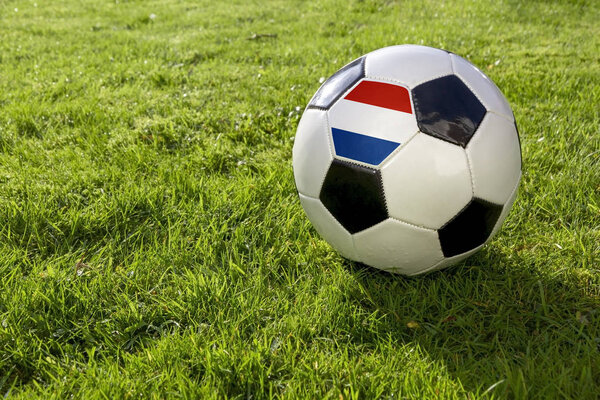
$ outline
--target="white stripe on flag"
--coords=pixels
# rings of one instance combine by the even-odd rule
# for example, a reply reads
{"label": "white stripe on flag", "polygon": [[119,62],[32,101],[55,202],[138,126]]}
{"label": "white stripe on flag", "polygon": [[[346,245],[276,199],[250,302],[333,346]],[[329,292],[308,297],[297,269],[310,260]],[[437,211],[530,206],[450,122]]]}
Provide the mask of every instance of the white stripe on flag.
{"label": "white stripe on flag", "polygon": [[414,114],[410,114],[402,112],[348,100],[340,99],[330,110],[328,114],[330,126],[336,128],[391,141],[398,143],[403,143],[418,131],[418,128]]}

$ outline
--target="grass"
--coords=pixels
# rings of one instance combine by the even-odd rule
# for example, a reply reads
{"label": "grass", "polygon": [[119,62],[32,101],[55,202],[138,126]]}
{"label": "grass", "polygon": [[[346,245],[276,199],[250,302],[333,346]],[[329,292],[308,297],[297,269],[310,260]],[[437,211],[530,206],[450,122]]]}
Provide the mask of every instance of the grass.
{"label": "grass", "polygon": [[[0,394],[9,398],[199,398],[573,398],[595,398],[600,392],[600,131],[600,9],[591,1],[373,1],[127,1],[4,1],[0,6]],[[520,126],[524,165],[520,195],[500,234],[485,249],[455,268],[417,278],[393,276],[347,262],[319,238],[304,215],[296,195],[291,168],[293,138],[301,110],[324,78],[353,58],[380,47],[402,43],[421,43],[462,54],[488,73],[508,97]]]}

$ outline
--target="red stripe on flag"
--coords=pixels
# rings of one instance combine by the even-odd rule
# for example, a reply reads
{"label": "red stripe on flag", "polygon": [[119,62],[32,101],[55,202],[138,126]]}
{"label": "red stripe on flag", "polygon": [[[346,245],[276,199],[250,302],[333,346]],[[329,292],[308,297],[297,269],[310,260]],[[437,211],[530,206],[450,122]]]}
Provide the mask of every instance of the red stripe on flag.
{"label": "red stripe on flag", "polygon": [[347,94],[344,99],[384,108],[386,108],[408,113],[412,113],[412,109],[408,90],[401,86],[380,82],[363,80],[348,94]]}

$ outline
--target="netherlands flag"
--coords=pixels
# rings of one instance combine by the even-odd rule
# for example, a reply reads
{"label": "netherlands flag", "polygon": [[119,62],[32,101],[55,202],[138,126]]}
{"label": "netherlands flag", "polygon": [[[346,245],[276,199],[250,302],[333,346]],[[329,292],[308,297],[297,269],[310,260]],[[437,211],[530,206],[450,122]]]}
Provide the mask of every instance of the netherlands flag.
{"label": "netherlands flag", "polygon": [[378,165],[398,147],[416,133],[418,129],[411,103],[409,91],[403,86],[385,82],[364,79],[330,109],[329,118],[336,155],[341,157],[374,165]]}

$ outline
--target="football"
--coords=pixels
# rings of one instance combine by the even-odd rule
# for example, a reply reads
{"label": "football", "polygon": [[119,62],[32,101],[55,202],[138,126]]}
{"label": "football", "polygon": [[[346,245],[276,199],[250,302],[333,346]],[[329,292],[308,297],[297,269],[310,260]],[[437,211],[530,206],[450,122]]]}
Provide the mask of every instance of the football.
{"label": "football", "polygon": [[379,49],[350,62],[325,81],[307,105],[297,128],[293,150],[294,177],[302,206],[317,232],[345,258],[390,272],[413,275],[448,267],[475,253],[494,236],[509,212],[516,197],[521,173],[521,149],[516,123],[511,107],[497,86],[481,71],[465,59],[448,51],[418,45],[401,45]]}

